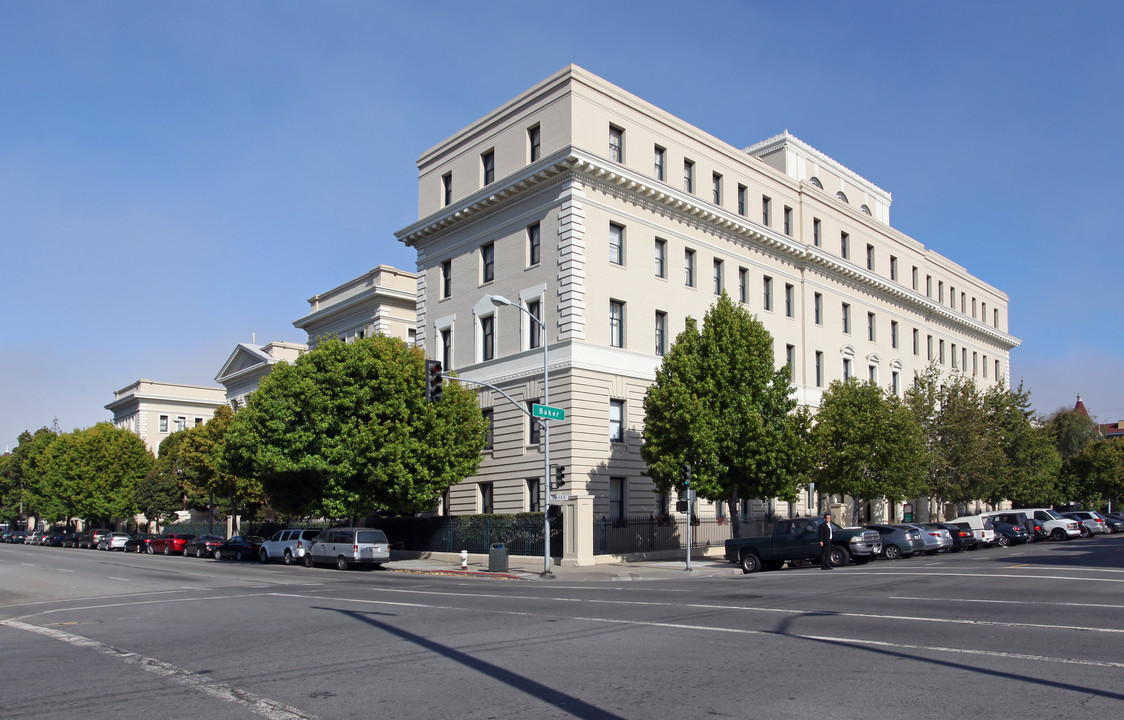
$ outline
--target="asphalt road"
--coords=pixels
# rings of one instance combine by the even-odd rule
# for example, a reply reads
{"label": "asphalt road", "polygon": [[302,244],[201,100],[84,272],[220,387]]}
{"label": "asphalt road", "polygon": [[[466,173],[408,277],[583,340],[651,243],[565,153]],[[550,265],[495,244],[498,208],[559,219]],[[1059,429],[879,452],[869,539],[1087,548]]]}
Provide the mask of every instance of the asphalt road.
{"label": "asphalt road", "polygon": [[1124,713],[1124,537],[1116,536],[875,563],[820,572],[817,568],[626,582],[463,578],[376,571],[354,572],[0,544],[0,719],[156,717],[165,720],[407,718],[872,718],[1117,718]]}

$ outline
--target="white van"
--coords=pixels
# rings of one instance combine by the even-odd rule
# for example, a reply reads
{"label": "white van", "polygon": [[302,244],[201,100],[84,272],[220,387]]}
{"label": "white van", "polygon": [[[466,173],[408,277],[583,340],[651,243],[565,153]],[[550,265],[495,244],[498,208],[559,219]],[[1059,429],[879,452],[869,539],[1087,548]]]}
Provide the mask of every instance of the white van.
{"label": "white van", "polygon": [[341,570],[346,570],[356,566],[380,567],[382,563],[390,558],[388,538],[380,529],[346,527],[322,530],[307,550],[304,557],[306,566],[311,568],[315,565],[334,565]]}
{"label": "white van", "polygon": [[960,516],[949,522],[965,523],[971,528],[973,535],[979,542],[985,546],[991,546],[995,544],[996,537],[994,528],[991,525],[990,518],[986,515]]}
{"label": "white van", "polygon": [[1052,540],[1062,540],[1074,538],[1080,536],[1080,523],[1076,521],[1062,516],[1054,510],[1046,508],[1019,508],[1019,511],[1026,513],[1028,517],[1032,517],[1042,525]]}

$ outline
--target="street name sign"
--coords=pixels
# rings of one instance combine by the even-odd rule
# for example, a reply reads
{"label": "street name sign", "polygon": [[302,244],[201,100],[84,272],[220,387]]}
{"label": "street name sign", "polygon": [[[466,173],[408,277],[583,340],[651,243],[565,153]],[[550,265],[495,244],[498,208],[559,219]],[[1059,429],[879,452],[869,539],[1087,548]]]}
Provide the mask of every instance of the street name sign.
{"label": "street name sign", "polygon": [[561,421],[565,419],[565,413],[563,409],[551,406],[534,403],[532,407],[532,416],[538,418]]}

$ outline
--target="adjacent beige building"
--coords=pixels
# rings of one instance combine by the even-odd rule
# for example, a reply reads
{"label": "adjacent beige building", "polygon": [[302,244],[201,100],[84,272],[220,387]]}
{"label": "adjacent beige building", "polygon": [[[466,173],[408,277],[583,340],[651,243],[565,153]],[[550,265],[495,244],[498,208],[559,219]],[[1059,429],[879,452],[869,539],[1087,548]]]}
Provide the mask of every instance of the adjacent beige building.
{"label": "adjacent beige building", "polygon": [[292,324],[307,333],[309,346],[314,348],[321,338],[335,336],[346,342],[375,333],[397,337],[413,344],[417,320],[416,296],[418,275],[386,265],[380,265],[366,273],[324,293],[318,294],[309,299],[310,312]]}
{"label": "adjacent beige building", "polygon": [[225,387],[227,401],[235,410],[246,405],[249,395],[257,389],[262,379],[270,373],[277,362],[282,361],[293,363],[309,348],[305,344],[285,342],[272,342],[262,346],[252,343],[239,343],[223,365],[214,379]]}
{"label": "adjacent beige building", "polygon": [[141,379],[130,385],[114,392],[114,400],[105,406],[113,415],[113,423],[116,427],[127,429],[137,434],[155,456],[161,442],[174,432],[205,423],[213,416],[216,409],[227,402],[224,388],[190,385]]}
{"label": "adjacent beige building", "polygon": [[[551,461],[566,466],[570,493],[594,496],[594,513],[608,518],[669,510],[670,499],[654,494],[639,453],[645,393],[665,352],[690,315],[700,320],[722,290],[757,316],[773,335],[777,366],[791,362],[799,401],[815,408],[829,382],[851,376],[874,380],[898,393],[932,360],[948,372],[966,372],[984,386],[1009,379],[1009,352],[1019,341],[1008,333],[1008,296],[890,224],[891,194],[786,132],[744,149],[726,143],[576,66],[569,66],[422,154],[419,160],[419,220],[395,235],[417,253],[417,343],[465,378],[495,384],[520,403],[543,402],[543,341],[549,345],[550,404],[565,409],[566,421],[551,423]],[[542,450],[538,430],[498,392],[482,391],[481,403],[494,422],[491,443],[479,472],[449,492],[447,512],[514,512],[541,507]],[[493,304],[492,294],[510,299],[547,323],[546,337],[520,309]],[[791,513],[819,503],[810,490]]]}

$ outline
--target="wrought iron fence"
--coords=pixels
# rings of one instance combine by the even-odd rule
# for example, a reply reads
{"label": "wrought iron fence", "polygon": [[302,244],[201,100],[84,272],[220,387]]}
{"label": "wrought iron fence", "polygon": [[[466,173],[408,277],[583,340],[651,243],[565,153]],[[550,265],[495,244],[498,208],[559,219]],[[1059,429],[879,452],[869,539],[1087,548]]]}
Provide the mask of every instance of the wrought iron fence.
{"label": "wrought iron fence", "polygon": [[[543,555],[544,522],[542,513],[525,513],[517,515],[489,515],[380,518],[376,525],[387,534],[393,546],[406,550],[426,552],[459,552],[464,549],[474,553],[487,553],[493,543],[503,543],[511,555]],[[551,554],[561,554],[561,523],[555,522],[551,524]]]}
{"label": "wrought iron fence", "polygon": [[[613,521],[602,515],[594,520],[594,554],[621,554],[686,549],[687,517],[668,518],[651,515],[637,515]],[[695,518],[691,526],[691,548],[722,546],[731,536],[731,526],[728,520],[715,518]],[[742,536],[765,535],[769,524],[764,517],[740,518]]]}

